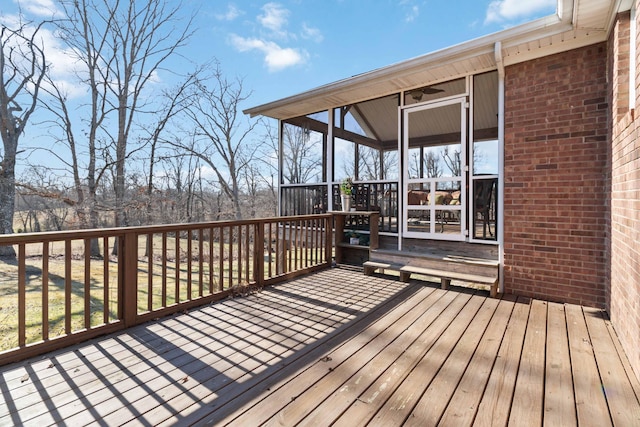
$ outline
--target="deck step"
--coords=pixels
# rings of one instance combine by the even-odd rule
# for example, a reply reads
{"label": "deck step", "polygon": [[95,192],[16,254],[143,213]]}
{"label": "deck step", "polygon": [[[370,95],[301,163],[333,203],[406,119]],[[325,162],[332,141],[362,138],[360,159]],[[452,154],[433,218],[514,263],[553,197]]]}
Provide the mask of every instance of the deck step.
{"label": "deck step", "polygon": [[406,265],[400,268],[400,280],[404,282],[408,282],[411,274],[418,274],[435,277],[441,277],[441,289],[446,289],[450,283],[451,280],[456,280],[468,282],[486,284],[490,285],[490,293],[493,298],[497,293],[498,275],[486,275],[472,274],[456,271],[452,271],[441,269],[421,267],[412,265]]}
{"label": "deck step", "polygon": [[422,254],[414,252],[408,252],[388,250],[370,250],[369,261],[390,264],[399,268],[406,265],[424,268],[429,268],[460,273],[470,274],[490,277],[498,275],[499,264],[499,260],[485,259],[481,259],[451,254]]}
{"label": "deck step", "polygon": [[393,266],[391,264],[379,262],[371,261],[367,261],[363,263],[364,271],[364,275],[369,275],[374,274],[375,270],[380,269],[380,271],[383,275],[385,269],[389,269]]}

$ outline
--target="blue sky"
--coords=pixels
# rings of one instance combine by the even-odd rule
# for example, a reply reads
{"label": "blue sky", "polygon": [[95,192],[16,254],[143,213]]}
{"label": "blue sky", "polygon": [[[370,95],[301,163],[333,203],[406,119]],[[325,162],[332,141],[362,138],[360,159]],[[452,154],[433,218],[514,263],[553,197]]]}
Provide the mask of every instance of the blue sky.
{"label": "blue sky", "polygon": [[[460,43],[556,12],[556,0],[310,0],[255,1],[251,0],[224,1],[218,0],[182,0],[185,17],[196,11],[196,32],[181,54],[185,57],[200,64],[216,57],[226,77],[242,77],[245,90],[251,90],[253,95],[240,107],[244,109],[266,103],[329,83]],[[73,64],[52,32],[42,31],[55,80],[64,84],[71,98],[77,97],[79,101],[86,92],[83,87],[73,83]],[[52,17],[56,10],[56,0],[0,0],[0,24],[15,24],[19,6],[28,19],[35,21]],[[42,134],[28,128],[20,146],[32,146],[43,143]],[[160,71],[153,84],[171,86],[175,77],[170,71]],[[192,69],[183,58],[170,62],[173,71],[186,73]],[[32,122],[38,122],[38,114],[32,116]]]}
{"label": "blue sky", "polygon": [[219,59],[227,72],[244,77],[248,87],[255,92],[249,104],[257,105],[301,92],[328,83],[424,54],[472,39],[539,17],[555,13],[556,0],[461,0],[453,1],[431,0],[332,0],[316,1],[294,0],[277,2],[251,1],[225,2],[216,1],[202,4],[199,34],[212,42],[206,50]]}
{"label": "blue sky", "polygon": [[[198,30],[182,53],[189,59],[200,62],[216,57],[227,76],[244,78],[245,88],[254,91],[244,108],[257,105],[301,92],[328,83],[450,46],[555,12],[557,0],[327,0],[231,1],[209,0],[183,0],[185,15],[197,10],[195,25]],[[12,23],[19,5],[27,17],[36,20],[51,16],[56,7],[55,0],[3,0],[0,4],[0,22]],[[49,58],[61,80],[71,67],[64,52],[55,51],[57,41],[50,34],[48,42],[54,49]],[[168,74],[158,76],[159,81],[166,82],[172,77]]]}

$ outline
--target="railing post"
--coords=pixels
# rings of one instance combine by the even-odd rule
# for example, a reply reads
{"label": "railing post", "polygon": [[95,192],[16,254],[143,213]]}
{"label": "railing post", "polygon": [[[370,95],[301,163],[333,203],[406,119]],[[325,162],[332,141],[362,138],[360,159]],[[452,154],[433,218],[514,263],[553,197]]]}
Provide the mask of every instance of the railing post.
{"label": "railing post", "polygon": [[122,318],[126,328],[136,324],[137,316],[137,291],[138,285],[137,280],[138,276],[137,271],[138,254],[137,235],[134,231],[124,232],[123,236],[120,240],[120,245],[118,253],[118,264],[122,269],[122,274],[119,275],[120,282],[118,285],[121,290],[120,294],[122,297],[121,308],[122,306]]}
{"label": "railing post", "polygon": [[324,218],[325,240],[325,262],[331,265],[332,261],[333,236],[334,232],[333,231],[334,221],[336,217],[335,215],[333,215]]}
{"label": "railing post", "polygon": [[258,287],[262,287],[264,283],[264,244],[265,240],[264,227],[266,223],[259,221],[253,226],[255,227],[254,234],[254,281]]}

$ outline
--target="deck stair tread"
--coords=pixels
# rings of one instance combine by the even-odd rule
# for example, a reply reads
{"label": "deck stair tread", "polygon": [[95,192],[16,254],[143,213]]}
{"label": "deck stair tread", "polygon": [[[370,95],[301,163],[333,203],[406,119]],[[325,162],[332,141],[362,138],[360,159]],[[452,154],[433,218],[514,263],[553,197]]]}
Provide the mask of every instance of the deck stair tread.
{"label": "deck stair tread", "polygon": [[487,276],[474,274],[470,274],[450,271],[446,271],[441,269],[437,269],[418,267],[410,265],[407,265],[400,268],[401,272],[415,273],[430,276],[445,277],[454,280],[458,280],[470,282],[475,282],[489,284],[493,284],[498,278],[497,273],[492,276]]}
{"label": "deck stair tread", "polygon": [[386,269],[400,272],[400,280],[405,282],[409,280],[411,273],[440,278],[443,290],[447,288],[451,280],[490,285],[490,295],[496,297],[499,274],[499,264],[498,260],[477,258],[443,252],[439,253],[423,253],[408,251],[401,251],[385,249],[370,250],[370,260],[363,263],[364,275],[371,275],[378,269],[382,274]]}
{"label": "deck stair tread", "polygon": [[412,259],[423,259],[444,261],[448,262],[466,264],[498,267],[500,261],[496,260],[459,255],[455,255],[448,253],[429,253],[383,249],[375,249],[370,251],[372,259],[374,260],[399,257],[404,258],[410,261]]}

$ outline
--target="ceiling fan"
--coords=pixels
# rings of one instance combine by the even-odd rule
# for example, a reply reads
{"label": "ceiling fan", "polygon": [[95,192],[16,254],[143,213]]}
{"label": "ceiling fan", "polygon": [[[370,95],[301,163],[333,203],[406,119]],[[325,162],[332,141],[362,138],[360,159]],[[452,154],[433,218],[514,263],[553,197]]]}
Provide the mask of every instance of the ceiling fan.
{"label": "ceiling fan", "polygon": [[410,94],[413,100],[418,102],[422,100],[423,95],[430,95],[442,92],[445,90],[430,86],[429,86],[418,89],[412,90]]}

